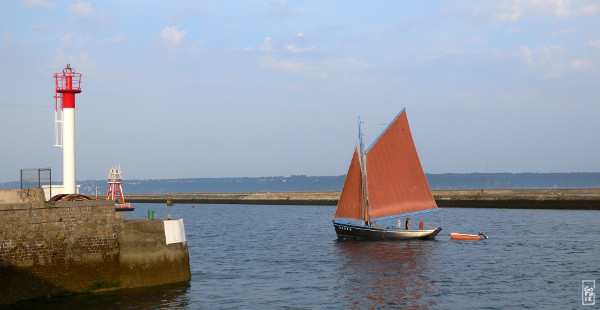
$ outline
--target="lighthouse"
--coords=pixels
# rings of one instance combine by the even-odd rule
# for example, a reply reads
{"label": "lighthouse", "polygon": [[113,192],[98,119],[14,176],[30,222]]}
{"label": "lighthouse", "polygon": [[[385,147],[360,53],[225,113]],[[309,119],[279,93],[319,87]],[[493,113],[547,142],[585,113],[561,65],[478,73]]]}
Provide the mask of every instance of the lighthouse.
{"label": "lighthouse", "polygon": [[[63,148],[63,185],[62,190],[56,191],[63,194],[73,194],[77,193],[75,181],[76,172],[75,157],[75,94],[81,93],[81,74],[75,72],[68,63],[63,71],[54,75],[56,85],[55,102],[55,146]],[[59,118],[58,114],[59,103],[61,110]]]}

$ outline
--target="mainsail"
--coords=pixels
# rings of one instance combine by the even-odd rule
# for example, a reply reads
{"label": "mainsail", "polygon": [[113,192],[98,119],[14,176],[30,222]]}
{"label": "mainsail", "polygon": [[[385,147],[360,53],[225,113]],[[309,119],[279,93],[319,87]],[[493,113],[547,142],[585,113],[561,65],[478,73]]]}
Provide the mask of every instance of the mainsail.
{"label": "mainsail", "polygon": [[427,210],[438,209],[429,187],[415,148],[405,110],[403,109],[400,113],[383,132],[380,136],[366,152],[366,167],[368,198],[370,209],[370,216],[372,220],[391,218],[397,215],[417,212]]}
{"label": "mainsail", "polygon": [[[334,218],[349,218],[361,220],[379,220],[429,210],[436,210],[437,206],[432,195],[420,163],[412,137],[405,110],[403,109],[382,133],[366,152],[365,157],[366,167],[361,168],[357,147],[355,150],[338,204]],[[363,217],[362,177],[366,173],[367,198],[366,202],[368,210],[366,213],[369,218]]]}

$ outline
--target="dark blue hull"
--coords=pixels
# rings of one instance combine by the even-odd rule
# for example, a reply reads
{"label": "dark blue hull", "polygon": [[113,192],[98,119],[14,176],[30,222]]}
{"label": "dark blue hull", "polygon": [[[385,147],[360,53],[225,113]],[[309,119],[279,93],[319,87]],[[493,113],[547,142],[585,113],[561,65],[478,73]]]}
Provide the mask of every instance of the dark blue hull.
{"label": "dark blue hull", "polygon": [[408,240],[419,239],[423,240],[434,239],[435,237],[442,229],[441,227],[431,230],[409,230],[389,229],[377,227],[357,226],[349,224],[333,222],[338,239],[369,240]]}

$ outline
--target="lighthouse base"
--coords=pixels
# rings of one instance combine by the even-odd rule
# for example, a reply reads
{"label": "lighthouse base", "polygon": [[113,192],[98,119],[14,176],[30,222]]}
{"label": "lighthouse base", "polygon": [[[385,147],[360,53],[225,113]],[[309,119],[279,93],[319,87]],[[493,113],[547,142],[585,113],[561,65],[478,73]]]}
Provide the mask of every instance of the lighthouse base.
{"label": "lighthouse base", "polygon": [[44,192],[46,201],[47,201],[54,196],[61,194],[79,194],[80,190],[80,185],[76,185],[76,193],[67,193],[65,190],[64,185],[51,185],[53,186],[47,185],[43,185],[42,188]]}

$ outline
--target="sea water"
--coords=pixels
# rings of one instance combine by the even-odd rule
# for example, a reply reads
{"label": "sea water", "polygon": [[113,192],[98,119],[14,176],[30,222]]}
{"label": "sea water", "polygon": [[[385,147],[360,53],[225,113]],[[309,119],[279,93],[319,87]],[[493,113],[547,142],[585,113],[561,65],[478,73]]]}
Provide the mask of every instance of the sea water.
{"label": "sea water", "polygon": [[[582,306],[582,280],[595,280],[600,287],[600,211],[477,209],[446,208],[444,212],[442,232],[432,241],[373,242],[337,241],[332,222],[335,206],[186,205],[136,204],[134,212],[126,213],[126,217],[146,217],[149,209],[155,210],[155,218],[184,218],[192,277],[191,282],[156,287],[47,298],[21,303],[15,306],[54,309],[82,308],[91,309],[136,309],[159,308],[219,309],[308,308],[317,309],[432,308],[576,308]],[[490,239],[478,241],[457,241],[449,239],[449,232],[476,233],[482,230]]]}

